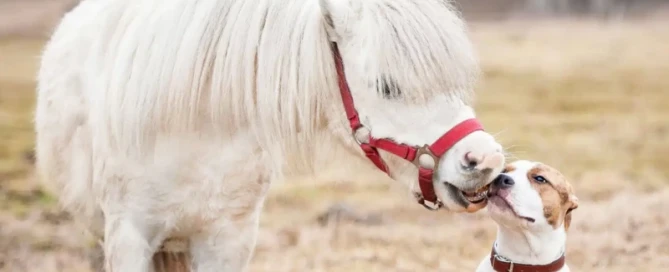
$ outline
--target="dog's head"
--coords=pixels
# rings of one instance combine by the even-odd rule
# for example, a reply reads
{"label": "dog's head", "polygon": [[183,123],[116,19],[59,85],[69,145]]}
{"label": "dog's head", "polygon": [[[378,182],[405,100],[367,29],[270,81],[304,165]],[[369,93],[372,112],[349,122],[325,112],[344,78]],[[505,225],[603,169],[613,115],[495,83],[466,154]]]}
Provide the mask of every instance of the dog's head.
{"label": "dog's head", "polygon": [[493,182],[490,188],[487,211],[497,223],[506,227],[539,230],[550,228],[555,229],[562,227],[567,231],[571,221],[571,212],[578,207],[578,201],[573,188],[562,174],[555,169],[542,163],[520,160],[507,165],[503,171]]}

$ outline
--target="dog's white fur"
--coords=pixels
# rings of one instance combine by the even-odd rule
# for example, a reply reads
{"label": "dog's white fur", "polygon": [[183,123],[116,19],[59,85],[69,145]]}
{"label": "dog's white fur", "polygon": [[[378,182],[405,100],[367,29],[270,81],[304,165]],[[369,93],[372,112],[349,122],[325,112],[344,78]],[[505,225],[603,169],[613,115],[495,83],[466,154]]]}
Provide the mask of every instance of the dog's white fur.
{"label": "dog's white fur", "polygon": [[[490,200],[486,208],[487,212],[497,224],[498,228],[496,240],[494,244],[497,254],[516,263],[534,265],[542,265],[551,263],[559,258],[566,251],[566,230],[564,217],[557,227],[549,223],[545,215],[545,201],[531,184],[533,180],[528,179],[528,172],[540,163],[524,160],[519,160],[509,164],[510,170],[501,175],[509,175],[516,183],[510,188],[506,189],[509,193],[504,197],[513,211],[506,206],[496,204],[501,202]],[[490,253],[480,262],[476,272],[495,272],[490,262]],[[560,272],[569,272],[570,270],[566,262]],[[535,222],[520,218],[516,215],[532,218]],[[576,197],[571,195],[571,201],[577,201]]]}
{"label": "dog's white fur", "polygon": [[[475,116],[470,100],[479,70],[464,24],[449,3],[442,0],[377,0],[373,1],[333,0],[85,0],[63,18],[45,48],[38,77],[36,118],[38,170],[45,184],[57,192],[65,206],[94,233],[103,236],[107,271],[149,271],[151,256],[167,236],[189,239],[196,271],[241,271],[246,267],[254,247],[260,210],[271,181],[304,177],[318,178],[323,173],[339,172],[340,177],[355,178],[348,170],[361,163],[374,169],[351,138],[337,86],[330,41],[338,42],[360,119],[376,138],[390,137],[399,142],[420,146],[431,143],[458,122]],[[490,134],[479,131],[464,138],[443,156],[434,186],[438,195],[452,212],[472,211],[456,201],[443,184],[445,180],[465,191],[488,184],[502,169],[501,147]],[[415,166],[384,153],[394,179],[404,182],[413,192],[418,190]],[[380,77],[391,79],[402,90],[399,98],[383,98],[378,93]],[[461,166],[467,153],[480,162],[495,161],[486,169],[467,170]]]}

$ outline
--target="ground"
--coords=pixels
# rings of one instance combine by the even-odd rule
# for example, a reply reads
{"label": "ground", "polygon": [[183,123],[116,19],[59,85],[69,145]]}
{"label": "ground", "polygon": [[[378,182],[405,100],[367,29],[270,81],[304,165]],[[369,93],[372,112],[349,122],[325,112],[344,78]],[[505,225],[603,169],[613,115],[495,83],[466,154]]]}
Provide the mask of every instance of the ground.
{"label": "ground", "polygon": [[[574,271],[658,271],[669,264],[669,215],[664,209],[669,208],[669,121],[669,29],[666,21],[612,23],[551,21],[471,24],[472,37],[480,53],[485,76],[477,91],[476,109],[487,130],[495,133],[515,158],[538,160],[557,167],[570,178],[581,201],[568,234],[568,262]],[[265,207],[258,244],[250,271],[472,271],[489,250],[494,239],[495,225],[485,214],[450,215],[444,212],[430,212],[416,205],[398,184],[371,180],[364,182],[311,180],[274,185]],[[56,198],[41,190],[32,174],[33,146],[32,116],[38,56],[44,40],[0,39],[0,271],[91,271],[91,262],[95,257],[95,241],[84,235],[57,206]],[[320,216],[335,203],[344,203],[356,212],[372,216],[370,220],[318,220]]]}

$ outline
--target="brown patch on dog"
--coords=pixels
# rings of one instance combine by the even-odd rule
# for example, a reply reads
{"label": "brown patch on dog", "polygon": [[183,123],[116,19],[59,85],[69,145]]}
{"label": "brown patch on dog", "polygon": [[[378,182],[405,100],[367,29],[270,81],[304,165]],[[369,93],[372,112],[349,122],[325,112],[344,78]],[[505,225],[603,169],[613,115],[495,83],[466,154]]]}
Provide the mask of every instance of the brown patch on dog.
{"label": "brown patch on dog", "polygon": [[[550,225],[557,229],[562,223],[567,231],[571,222],[571,211],[578,207],[578,201],[573,188],[564,176],[557,170],[547,165],[539,164],[527,172],[527,177],[530,182],[532,187],[538,192],[543,202],[544,210],[544,215]],[[547,182],[539,182],[534,179],[538,176],[542,176]]]}
{"label": "brown patch on dog", "polygon": [[514,171],[517,168],[511,164],[506,164],[505,168],[502,171],[502,173],[506,173]]}

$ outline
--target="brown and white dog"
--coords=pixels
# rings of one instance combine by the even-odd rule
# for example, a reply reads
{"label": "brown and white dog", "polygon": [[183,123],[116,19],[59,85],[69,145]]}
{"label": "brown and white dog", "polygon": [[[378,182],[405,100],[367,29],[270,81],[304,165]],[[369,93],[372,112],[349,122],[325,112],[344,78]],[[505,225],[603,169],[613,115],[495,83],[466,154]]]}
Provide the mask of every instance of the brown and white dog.
{"label": "brown and white dog", "polygon": [[516,272],[566,272],[570,271],[565,261],[566,233],[571,221],[571,212],[578,207],[578,200],[572,187],[563,175],[555,169],[542,163],[520,160],[507,165],[504,171],[494,181],[489,188],[487,211],[498,226],[497,237],[492,247],[492,252],[481,262],[476,271],[481,272],[511,271]]}

